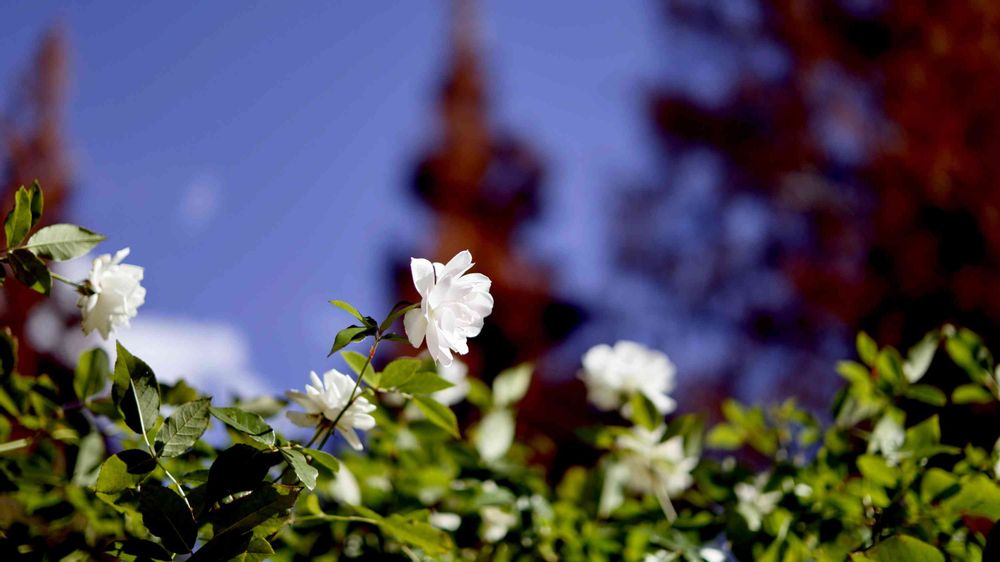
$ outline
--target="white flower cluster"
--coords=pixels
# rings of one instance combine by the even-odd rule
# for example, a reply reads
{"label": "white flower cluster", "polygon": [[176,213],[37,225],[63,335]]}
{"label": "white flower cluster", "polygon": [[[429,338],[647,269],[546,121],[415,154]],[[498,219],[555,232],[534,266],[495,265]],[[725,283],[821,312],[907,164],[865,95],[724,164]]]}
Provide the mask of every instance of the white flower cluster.
{"label": "white flower cluster", "polygon": [[638,392],[645,396],[656,408],[660,414],[668,414],[676,408],[676,403],[668,394],[674,387],[675,367],[665,354],[631,341],[619,341],[613,347],[603,344],[595,346],[586,352],[582,359],[583,368],[579,376],[587,386],[589,400],[600,409],[607,411],[620,408],[624,416],[628,414],[628,401],[633,393]]}

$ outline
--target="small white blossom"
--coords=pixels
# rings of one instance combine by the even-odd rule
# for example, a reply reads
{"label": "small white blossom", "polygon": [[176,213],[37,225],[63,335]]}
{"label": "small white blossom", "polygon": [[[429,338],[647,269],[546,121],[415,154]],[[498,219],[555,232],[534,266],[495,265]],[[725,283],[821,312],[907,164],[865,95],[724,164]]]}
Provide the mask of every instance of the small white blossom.
{"label": "small white blossom", "polygon": [[326,491],[336,500],[343,504],[352,506],[361,505],[362,499],[362,492],[359,483],[353,474],[346,465],[342,464],[331,482],[327,486]]}
{"label": "small white blossom", "polygon": [[116,328],[129,326],[130,319],[136,316],[138,308],[144,303],[146,291],[141,285],[145,269],[139,266],[120,263],[129,253],[129,249],[125,248],[116,253],[113,258],[110,254],[103,254],[94,259],[89,277],[83,284],[88,294],[81,295],[77,303],[81,311],[83,331],[88,334],[96,329],[104,339],[108,339],[111,332]]}
{"label": "small white blossom", "polygon": [[716,548],[706,547],[699,550],[699,556],[706,562],[725,562],[727,558],[725,552]]}
{"label": "small white blossom", "polygon": [[782,491],[762,492],[764,482],[761,478],[753,484],[745,483],[738,483],[734,489],[738,501],[737,511],[745,520],[749,529],[755,532],[760,529],[763,517],[772,512],[782,496]]}
{"label": "small white blossom", "polygon": [[633,392],[641,392],[656,408],[661,414],[671,413],[676,407],[676,403],[668,394],[674,387],[675,367],[665,354],[631,341],[619,341],[613,347],[603,344],[595,346],[586,352],[582,359],[583,368],[580,374],[588,389],[588,399],[600,409],[605,411],[621,408],[623,415],[627,414],[628,399]]}
{"label": "small white blossom", "polygon": [[515,515],[495,506],[487,506],[480,509],[480,514],[482,521],[482,526],[480,532],[483,540],[493,543],[498,542],[504,538],[510,529],[517,524],[517,518]]}
{"label": "small white blossom", "polygon": [[330,422],[337,421],[336,430],[340,432],[354,450],[361,450],[363,446],[355,429],[370,430],[375,426],[375,419],[369,414],[376,408],[366,398],[359,396],[348,406],[356,382],[351,377],[334,369],[324,373],[323,381],[314,371],[310,373],[312,384],[307,384],[304,392],[289,390],[286,395],[304,408],[305,412],[289,411],[286,416],[295,424],[304,427],[316,427],[324,418]]}
{"label": "small white blossom", "polygon": [[868,447],[868,452],[871,453],[881,452],[890,465],[894,465],[899,461],[900,456],[899,452],[905,440],[905,430],[901,423],[894,418],[891,414],[887,414],[880,419],[873,428]]}
{"label": "small white blossom", "polygon": [[433,526],[439,529],[452,532],[458,529],[461,524],[461,518],[458,514],[449,512],[434,512],[429,515],[428,522]]}
{"label": "small white blossom", "polygon": [[632,428],[631,434],[622,435],[617,438],[616,445],[624,452],[623,463],[630,469],[629,474],[628,487],[635,492],[646,493],[656,493],[658,488],[662,488],[669,496],[675,496],[690,486],[694,482],[691,473],[698,463],[698,457],[689,456],[684,452],[683,436],[677,435],[661,442],[667,426],[661,426],[653,431],[637,426]]}
{"label": "small white blossom", "polygon": [[438,368],[438,374],[445,380],[453,384],[454,386],[433,393],[432,396],[437,402],[447,406],[451,406],[460,402],[467,396],[470,385],[468,379],[468,366],[460,360],[456,359],[449,365],[442,364]]}
{"label": "small white blossom", "polygon": [[479,335],[484,323],[484,318],[492,312],[494,301],[489,292],[491,285],[490,278],[478,273],[466,273],[473,266],[471,253],[466,250],[457,254],[446,264],[415,258],[411,259],[411,271],[414,284],[421,297],[420,307],[407,312],[404,317],[404,327],[410,343],[418,348],[426,338],[428,352],[437,364],[447,366],[453,362],[452,352],[465,355],[468,351],[467,339]]}

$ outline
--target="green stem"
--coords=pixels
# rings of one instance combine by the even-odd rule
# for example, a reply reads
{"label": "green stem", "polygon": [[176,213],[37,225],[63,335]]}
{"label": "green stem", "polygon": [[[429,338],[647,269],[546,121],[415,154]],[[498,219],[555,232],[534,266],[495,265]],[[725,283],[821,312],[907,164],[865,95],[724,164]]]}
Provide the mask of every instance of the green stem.
{"label": "green stem", "polygon": [[85,286],[81,283],[76,282],[71,280],[56,273],[50,270],[50,276],[54,279],[62,282],[66,284],[74,287],[80,291],[88,291]]}

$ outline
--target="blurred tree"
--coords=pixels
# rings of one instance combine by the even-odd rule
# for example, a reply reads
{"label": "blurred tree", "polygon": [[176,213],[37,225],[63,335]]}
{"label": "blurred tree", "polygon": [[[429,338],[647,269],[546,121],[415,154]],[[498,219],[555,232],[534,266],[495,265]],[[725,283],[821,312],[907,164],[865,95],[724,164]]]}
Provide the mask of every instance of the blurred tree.
{"label": "blurred tree", "polygon": [[[66,202],[72,186],[70,165],[63,140],[62,126],[67,76],[67,40],[62,28],[54,27],[41,38],[31,67],[13,88],[8,108],[0,114],[0,137],[4,144],[0,206],[4,218],[13,204],[13,194],[20,185],[30,185],[36,178],[44,186],[45,206],[42,225],[58,222],[64,217]],[[19,362],[21,373],[52,372],[61,362],[52,354],[58,347],[59,341],[47,341],[45,351],[36,347],[33,338],[26,336],[30,316],[45,298],[17,283],[6,283],[0,293],[0,324],[10,326],[19,343]],[[68,317],[59,314],[58,307],[48,303],[44,320],[68,326]]]}
{"label": "blurred tree", "polygon": [[650,115],[665,164],[664,178],[625,193],[617,213],[625,219],[615,245],[620,263],[646,290],[634,291],[630,310],[640,309],[661,317],[651,322],[669,351],[671,338],[697,339],[692,356],[718,351],[695,365],[707,379],[747,396],[798,394],[820,400],[835,387],[826,360],[844,354],[855,329],[869,330],[882,343],[906,346],[946,320],[983,332],[995,347],[1000,305],[989,290],[1000,283],[1000,165],[993,156],[1000,147],[1000,4],[986,1],[954,2],[894,0],[667,0],[662,2],[667,66],[663,83],[650,95]]}

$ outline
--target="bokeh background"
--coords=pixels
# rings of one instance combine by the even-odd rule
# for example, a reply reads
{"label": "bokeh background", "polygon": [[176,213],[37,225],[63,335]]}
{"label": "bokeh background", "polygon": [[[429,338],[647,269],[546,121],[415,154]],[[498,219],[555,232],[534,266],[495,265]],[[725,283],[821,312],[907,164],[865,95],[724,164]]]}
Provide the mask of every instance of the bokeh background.
{"label": "bokeh background", "polygon": [[[379,318],[400,298],[412,298],[407,269],[410,255],[444,259],[466,247],[493,282],[497,306],[468,360],[480,377],[529,359],[540,369],[520,423],[559,437],[588,413],[576,373],[580,354],[593,344],[631,338],[666,351],[677,365],[681,409],[714,413],[724,395],[762,403],[792,396],[813,407],[826,403],[838,385],[832,363],[852,353],[854,333],[865,329],[884,344],[907,345],[946,321],[973,328],[996,347],[1000,240],[1000,4],[985,1],[837,0],[669,0],[634,2],[453,2],[178,3],[135,6],[24,2],[4,5],[0,60],[3,210],[17,185],[39,178],[46,192],[49,221],[70,220],[110,235],[104,252],[130,245],[132,262],[146,267],[147,303],[122,340],[167,380],[182,377],[217,394],[249,395],[301,386],[308,372],[342,365],[325,357],[335,333],[351,319],[325,302],[337,297]],[[44,302],[10,285],[4,289],[0,313],[22,339],[21,370],[63,368],[88,342],[75,325],[72,293]],[[66,275],[83,276],[88,260],[68,264]]]}

